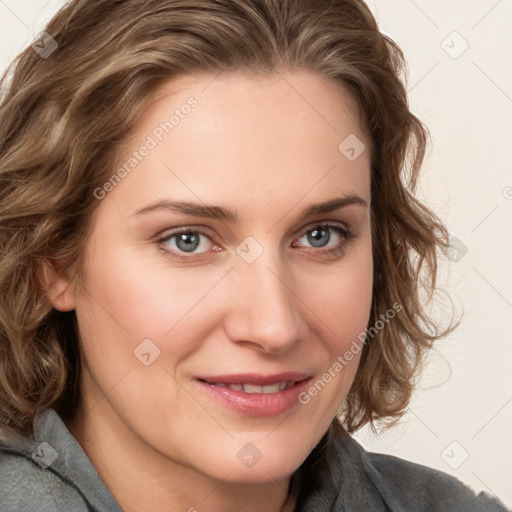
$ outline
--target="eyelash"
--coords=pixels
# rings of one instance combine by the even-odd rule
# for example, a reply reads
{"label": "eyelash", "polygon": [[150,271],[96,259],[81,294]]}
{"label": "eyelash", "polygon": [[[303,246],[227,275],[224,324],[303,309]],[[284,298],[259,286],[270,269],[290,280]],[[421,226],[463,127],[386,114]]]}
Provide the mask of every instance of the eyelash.
{"label": "eyelash", "polygon": [[[355,235],[347,229],[337,225],[326,223],[320,223],[311,226],[301,232],[297,238],[299,239],[308,233],[319,228],[333,231],[342,237],[342,241],[332,248],[312,248],[312,252],[317,253],[336,256],[340,255],[344,252],[346,244],[355,238]],[[168,234],[164,237],[157,240],[156,242],[166,255],[173,258],[184,259],[190,259],[204,255],[206,253],[191,253],[181,252],[180,253],[163,246],[168,242],[174,238],[182,234],[198,234],[203,236],[211,241],[210,236],[198,229],[185,228],[181,228]]]}

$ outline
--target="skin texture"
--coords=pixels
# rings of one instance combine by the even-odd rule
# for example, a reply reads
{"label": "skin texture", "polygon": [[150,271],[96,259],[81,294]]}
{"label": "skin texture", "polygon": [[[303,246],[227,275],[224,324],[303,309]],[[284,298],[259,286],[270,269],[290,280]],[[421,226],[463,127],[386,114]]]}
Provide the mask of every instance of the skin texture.
{"label": "skin texture", "polygon": [[[351,163],[337,148],[350,133],[365,141],[349,95],[334,84],[308,72],[290,72],[254,78],[232,73],[224,76],[187,76],[168,82],[151,101],[120,154],[120,166],[172,112],[194,97],[198,105],[119,183],[99,201],[79,280],[55,274],[49,294],[55,308],[76,311],[83,350],[82,401],[79,414],[66,422],[125,512],[191,510],[212,512],[293,510],[285,500],[290,477],[325,433],[352,384],[359,361],[358,354],[306,405],[298,404],[285,413],[267,417],[251,417],[232,410],[205,394],[194,377],[251,372],[266,375],[289,371],[307,372],[315,382],[350,346],[367,324],[370,312],[373,274],[370,217],[370,165],[368,151]],[[236,210],[241,222],[196,217],[166,210],[136,215],[137,211],[160,199],[198,202]],[[348,194],[358,195],[368,206],[357,204],[298,220],[305,207]],[[197,229],[206,235],[192,254],[182,251],[183,259],[171,255],[180,251],[176,238],[158,243],[175,228]],[[329,229],[330,238],[318,248],[307,234],[325,221],[349,229],[355,237],[349,240]],[[143,365],[133,352],[148,337],[161,353],[149,366]],[[264,252],[249,264],[235,250],[250,235]],[[250,441],[263,456],[252,468],[242,464],[236,453]],[[342,251],[322,254],[322,249],[331,249],[343,242]]]}

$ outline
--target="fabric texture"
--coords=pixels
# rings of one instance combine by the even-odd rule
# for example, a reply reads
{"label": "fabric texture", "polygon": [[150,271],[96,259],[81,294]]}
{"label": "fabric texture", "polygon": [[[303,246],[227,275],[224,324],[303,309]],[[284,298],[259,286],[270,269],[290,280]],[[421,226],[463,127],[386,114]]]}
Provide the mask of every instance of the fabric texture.
{"label": "fabric texture", "polygon": [[[320,468],[309,491],[297,508],[297,512],[510,512],[495,498],[483,492],[477,495],[458,480],[442,472],[392,456],[368,452],[348,434],[336,441],[328,453],[330,458],[328,467]],[[0,512],[123,512],[105,485],[89,459],[54,409],[45,409],[38,414],[34,422],[34,438],[20,437],[9,443],[0,440]]]}

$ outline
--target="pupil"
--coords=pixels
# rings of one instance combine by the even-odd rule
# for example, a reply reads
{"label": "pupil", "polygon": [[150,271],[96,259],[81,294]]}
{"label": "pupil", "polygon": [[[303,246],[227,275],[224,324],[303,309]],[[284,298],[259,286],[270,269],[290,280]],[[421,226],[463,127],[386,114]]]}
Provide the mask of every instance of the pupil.
{"label": "pupil", "polygon": [[192,233],[184,233],[179,235],[176,242],[179,249],[187,252],[191,252],[197,248],[199,244],[199,235]]}
{"label": "pupil", "polygon": [[308,236],[308,242],[312,244],[313,246],[317,247],[321,247],[325,245],[329,242],[330,236],[330,232],[326,229],[322,228],[320,229],[316,229],[312,230]]}

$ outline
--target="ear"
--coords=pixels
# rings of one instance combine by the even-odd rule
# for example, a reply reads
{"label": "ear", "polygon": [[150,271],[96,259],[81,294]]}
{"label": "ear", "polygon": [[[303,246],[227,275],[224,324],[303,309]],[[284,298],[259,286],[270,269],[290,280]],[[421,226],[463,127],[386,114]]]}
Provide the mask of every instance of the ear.
{"label": "ear", "polygon": [[41,277],[42,285],[45,291],[46,296],[48,300],[54,308],[60,311],[70,311],[76,309],[76,291],[77,285],[75,277],[75,273],[72,268],[58,269],[55,265],[48,262],[43,262],[41,269]]}

